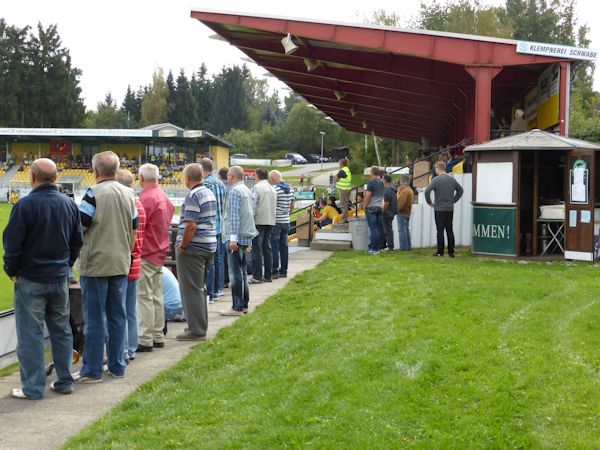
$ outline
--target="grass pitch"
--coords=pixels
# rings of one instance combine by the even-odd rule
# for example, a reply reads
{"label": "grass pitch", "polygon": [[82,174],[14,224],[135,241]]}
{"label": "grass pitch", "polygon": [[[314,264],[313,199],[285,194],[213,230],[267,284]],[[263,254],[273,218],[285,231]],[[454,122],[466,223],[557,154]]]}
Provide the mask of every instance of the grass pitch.
{"label": "grass pitch", "polygon": [[[0,276],[0,311],[2,311],[13,308],[13,284],[2,269]],[[11,205],[4,203],[0,203],[0,232],[2,232],[7,224],[11,209]],[[3,246],[0,246],[0,256],[3,256]]]}
{"label": "grass pitch", "polygon": [[459,254],[456,259],[432,258],[426,250],[369,256],[356,252],[339,252],[318,267],[295,278],[254,313],[239,320],[210,341],[198,344],[187,358],[142,387],[111,412],[68,442],[66,448],[472,448],[596,448],[600,431],[600,300],[598,296],[598,267],[586,264],[571,267],[562,262],[553,264],[505,262]]}

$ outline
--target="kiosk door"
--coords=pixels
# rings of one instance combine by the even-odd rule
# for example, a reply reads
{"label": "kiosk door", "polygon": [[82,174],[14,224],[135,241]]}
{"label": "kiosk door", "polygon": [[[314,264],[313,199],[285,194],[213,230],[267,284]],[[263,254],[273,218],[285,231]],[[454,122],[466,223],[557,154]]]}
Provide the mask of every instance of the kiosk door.
{"label": "kiosk door", "polygon": [[566,183],[565,190],[565,259],[593,261],[594,207],[595,189],[594,183],[595,177],[594,169],[595,165],[594,151],[578,150],[567,151],[567,159],[565,179]]}

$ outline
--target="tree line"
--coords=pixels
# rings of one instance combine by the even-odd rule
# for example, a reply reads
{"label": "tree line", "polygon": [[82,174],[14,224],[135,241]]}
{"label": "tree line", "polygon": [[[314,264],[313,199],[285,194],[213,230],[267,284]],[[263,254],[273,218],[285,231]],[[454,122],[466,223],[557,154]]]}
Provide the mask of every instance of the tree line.
{"label": "tree line", "polygon": [[45,27],[40,24],[34,30],[30,27],[21,28],[8,25],[4,19],[0,18],[0,126],[9,127],[72,127],[81,125],[85,112],[79,85],[80,70],[72,65],[69,50],[63,47],[56,25]]}

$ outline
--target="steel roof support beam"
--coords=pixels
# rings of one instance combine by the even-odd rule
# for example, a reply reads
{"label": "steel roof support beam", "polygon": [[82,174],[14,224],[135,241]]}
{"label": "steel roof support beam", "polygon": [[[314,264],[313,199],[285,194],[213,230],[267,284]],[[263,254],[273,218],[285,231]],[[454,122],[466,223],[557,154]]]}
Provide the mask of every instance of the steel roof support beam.
{"label": "steel roof support beam", "polygon": [[464,68],[471,75],[475,81],[475,87],[474,130],[474,144],[485,142],[490,140],[490,121],[491,99],[491,87],[493,78],[502,70],[502,67],[486,66],[468,66]]}

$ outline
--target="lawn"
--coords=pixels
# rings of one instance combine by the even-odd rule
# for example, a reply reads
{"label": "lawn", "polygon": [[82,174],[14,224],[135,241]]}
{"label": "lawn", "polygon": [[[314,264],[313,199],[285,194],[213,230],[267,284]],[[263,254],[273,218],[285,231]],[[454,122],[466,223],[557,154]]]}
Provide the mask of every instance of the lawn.
{"label": "lawn", "polygon": [[[8,309],[12,309],[13,305],[13,284],[2,269],[0,276],[0,312]],[[11,205],[4,203],[0,203],[0,231],[3,231],[8,221],[9,215],[10,215]],[[0,246],[0,257],[3,256],[3,246]]]}
{"label": "lawn", "polygon": [[460,252],[456,259],[429,257],[431,250],[370,256],[356,252],[339,252],[316,268],[297,277],[252,314],[241,318],[211,341],[198,344],[189,356],[138,390],[107,415],[67,443],[67,448],[416,448],[590,448],[598,446],[600,429],[600,304],[597,266],[536,263],[524,264],[472,257]]}

